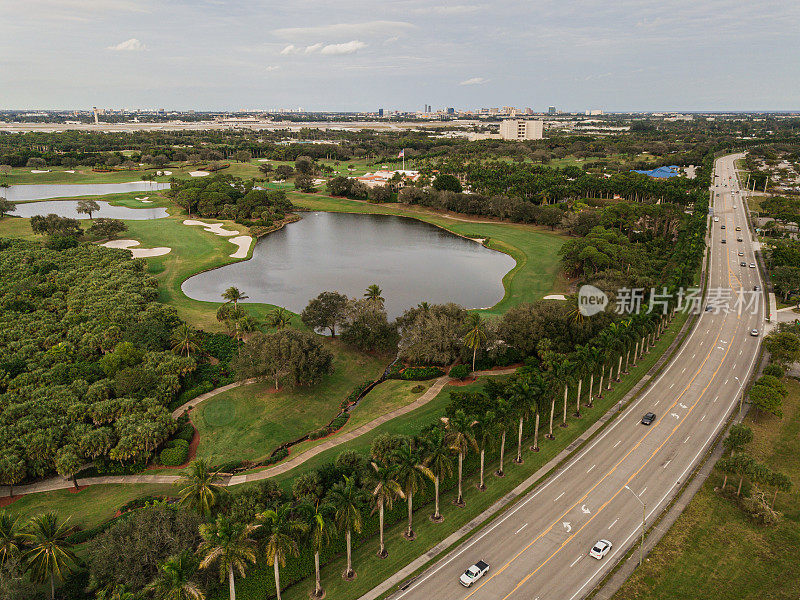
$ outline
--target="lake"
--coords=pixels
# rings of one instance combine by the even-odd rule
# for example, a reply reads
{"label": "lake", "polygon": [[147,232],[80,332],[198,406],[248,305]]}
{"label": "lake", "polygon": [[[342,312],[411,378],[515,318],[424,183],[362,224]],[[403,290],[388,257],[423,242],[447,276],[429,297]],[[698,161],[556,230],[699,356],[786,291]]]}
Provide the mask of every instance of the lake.
{"label": "lake", "polygon": [[251,259],[192,276],[181,285],[185,294],[193,299],[220,302],[222,292],[233,285],[249,296],[249,302],[262,302],[282,306],[298,313],[322,291],[338,291],[352,297],[361,297],[368,285],[377,284],[382,288],[388,315],[392,318],[423,301],[434,303],[454,302],[471,309],[491,307],[503,298],[502,277],[516,265],[511,257],[416,219],[384,215],[315,212],[303,214],[302,219],[258,240]]}
{"label": "lake", "polygon": [[[48,201],[20,203],[16,205],[16,210],[9,214],[21,217],[30,217],[36,215],[46,215],[52,213],[65,217],[80,219],[88,219],[88,215],[77,213],[78,200],[66,200]],[[101,201],[95,201],[100,206],[100,210],[92,214],[93,218],[101,217],[128,220],[142,220],[163,218],[169,216],[167,211],[164,207],[133,208],[111,205],[107,202]]]}
{"label": "lake", "polygon": [[52,198],[71,197],[113,194],[114,193],[139,192],[152,192],[170,188],[170,183],[161,183],[141,181],[137,182],[100,184],[46,184],[12,185],[7,188],[0,188],[0,196],[5,196],[8,201],[19,202]]}

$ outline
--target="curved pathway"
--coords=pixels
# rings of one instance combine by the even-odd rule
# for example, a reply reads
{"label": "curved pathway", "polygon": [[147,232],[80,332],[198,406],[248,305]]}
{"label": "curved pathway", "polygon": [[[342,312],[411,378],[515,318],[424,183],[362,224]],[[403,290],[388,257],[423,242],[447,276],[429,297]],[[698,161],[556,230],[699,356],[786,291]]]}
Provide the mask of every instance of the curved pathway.
{"label": "curved pathway", "polygon": [[[428,403],[453,379],[446,375],[437,379],[430,388],[415,401],[384,414],[348,432],[336,435],[286,461],[256,472],[224,478],[220,483],[226,486],[267,479],[273,476],[289,471],[320,453],[352,440],[399,416],[406,414]],[[143,473],[135,475],[87,477],[79,479],[80,488],[86,486],[112,484],[167,484],[176,482],[181,476],[168,474],[154,475]],[[28,494],[74,488],[72,481],[59,477],[52,477],[45,480],[25,485],[14,486],[15,497]],[[176,409],[172,416],[178,418],[188,407],[193,407],[207,399],[236,387],[254,382],[256,380],[246,380],[218,388],[200,396]],[[500,375],[511,374],[517,370],[510,368],[475,372],[475,376]],[[0,495],[8,495],[9,490],[8,486],[0,486]]]}

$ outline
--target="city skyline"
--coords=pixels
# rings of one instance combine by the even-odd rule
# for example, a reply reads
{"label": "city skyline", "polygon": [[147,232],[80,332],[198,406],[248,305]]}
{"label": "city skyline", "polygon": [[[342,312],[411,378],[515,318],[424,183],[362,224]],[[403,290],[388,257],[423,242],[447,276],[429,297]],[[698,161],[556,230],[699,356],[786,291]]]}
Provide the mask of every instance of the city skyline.
{"label": "city skyline", "polygon": [[552,105],[569,112],[601,107],[604,111],[777,111],[798,109],[800,56],[779,49],[798,46],[800,7],[785,0],[769,2],[770,7],[743,5],[725,0],[702,6],[683,0],[658,3],[632,0],[607,6],[584,0],[564,6],[555,2],[488,2],[439,5],[411,0],[379,4],[367,14],[356,2],[297,2],[285,7],[256,2],[172,2],[161,5],[151,1],[32,0],[23,7],[1,0],[0,7],[9,15],[0,44],[0,109],[60,109],[97,106],[211,110],[256,110],[279,106],[302,106],[308,111],[422,110],[426,104],[438,107],[530,106],[540,113]]}

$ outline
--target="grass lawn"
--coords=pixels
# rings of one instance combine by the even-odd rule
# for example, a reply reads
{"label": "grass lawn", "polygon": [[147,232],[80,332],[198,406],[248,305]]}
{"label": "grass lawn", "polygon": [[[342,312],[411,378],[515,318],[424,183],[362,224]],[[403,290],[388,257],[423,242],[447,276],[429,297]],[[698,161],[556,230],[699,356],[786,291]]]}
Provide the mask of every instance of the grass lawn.
{"label": "grass lawn", "polygon": [[340,404],[356,385],[368,379],[377,378],[390,360],[383,357],[374,357],[349,350],[336,341],[327,340],[326,344],[334,349],[334,373],[315,386],[308,388],[285,389],[275,393],[273,384],[266,382],[239,387],[209,399],[192,412],[192,420],[200,434],[200,444],[197,451],[198,457],[208,458],[216,463],[239,460],[258,460],[266,457],[280,444],[297,438],[328,423],[340,411]]}
{"label": "grass lawn", "polygon": [[30,225],[30,219],[6,216],[0,220],[0,237],[21,238],[30,240],[41,239],[41,236],[36,236],[32,231]]}
{"label": "grass lawn", "polygon": [[122,505],[131,500],[148,495],[162,495],[177,496],[177,488],[169,484],[129,484],[124,485],[104,485],[90,486],[75,494],[71,489],[25,495],[1,511],[6,511],[12,514],[18,514],[25,518],[53,510],[63,519],[70,517],[70,524],[86,528],[93,527],[113,517],[115,513]]}
{"label": "grass lawn", "polygon": [[795,484],[792,493],[778,495],[776,509],[784,513],[783,519],[773,528],[765,528],[752,524],[734,504],[713,490],[721,484],[722,476],[714,472],[670,530],[651,553],[643,569],[635,572],[615,596],[614,600],[665,600],[691,598],[695,600],[736,600],[795,599],[800,597],[800,579],[790,574],[797,571],[797,553],[800,546],[800,403],[800,383],[792,379],[785,379],[790,395],[783,403],[784,418],[766,417],[754,418],[752,411],[744,421],[754,430],[754,440],[748,451],[759,461],[790,476]]}

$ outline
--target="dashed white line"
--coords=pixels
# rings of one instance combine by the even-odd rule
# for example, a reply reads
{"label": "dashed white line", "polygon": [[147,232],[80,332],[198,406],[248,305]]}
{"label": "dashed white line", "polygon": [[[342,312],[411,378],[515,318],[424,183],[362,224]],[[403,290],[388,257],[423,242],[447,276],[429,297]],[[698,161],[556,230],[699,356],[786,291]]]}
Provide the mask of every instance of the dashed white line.
{"label": "dashed white line", "polygon": [[620,440],[615,444],[614,444],[613,448],[616,448],[621,442],[621,440]]}
{"label": "dashed white line", "polygon": [[717,396],[713,399],[712,403],[714,403],[718,400],[719,396]]}
{"label": "dashed white line", "polygon": [[643,495],[644,493],[647,489],[647,487],[646,487],[640,492],[639,496]]}
{"label": "dashed white line", "polygon": [[562,492],[559,496],[554,499],[554,502],[561,498],[565,493],[566,492]]}
{"label": "dashed white line", "polygon": [[587,470],[587,474],[589,473],[595,468],[596,464],[594,465],[593,465]]}
{"label": "dashed white line", "polygon": [[691,437],[692,436],[687,436],[687,438],[685,439],[683,443],[684,443],[684,444],[688,442],[688,441]]}
{"label": "dashed white line", "polygon": [[705,419],[706,415],[704,414],[702,418],[700,420],[701,422]]}
{"label": "dashed white line", "polygon": [[527,525],[527,523],[526,522],[523,526],[518,529],[515,533],[515,535],[517,534],[524,529]]}
{"label": "dashed white line", "polygon": [[611,523],[607,529],[610,529],[618,522],[619,518],[617,518]]}
{"label": "dashed white line", "polygon": [[670,464],[671,460],[672,459],[668,460],[667,460],[663,466],[664,469]]}
{"label": "dashed white line", "polygon": [[674,387],[674,383],[672,383],[669,387],[669,389],[672,389]]}
{"label": "dashed white line", "polygon": [[583,555],[581,555],[570,565],[570,569],[572,567],[583,558]]}

